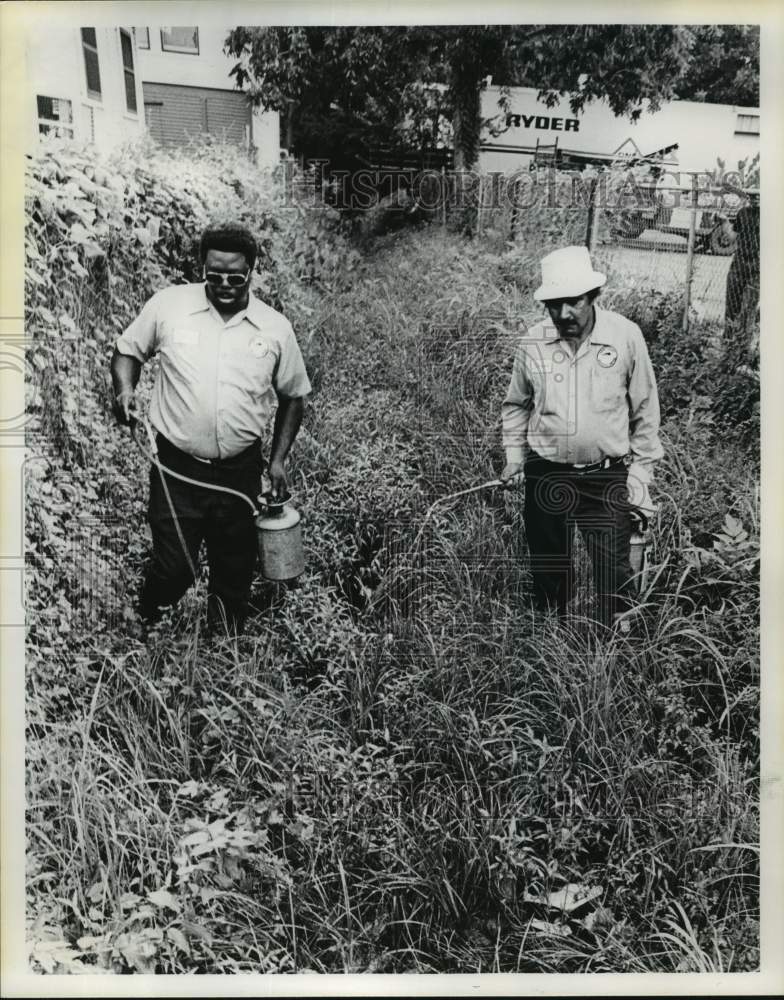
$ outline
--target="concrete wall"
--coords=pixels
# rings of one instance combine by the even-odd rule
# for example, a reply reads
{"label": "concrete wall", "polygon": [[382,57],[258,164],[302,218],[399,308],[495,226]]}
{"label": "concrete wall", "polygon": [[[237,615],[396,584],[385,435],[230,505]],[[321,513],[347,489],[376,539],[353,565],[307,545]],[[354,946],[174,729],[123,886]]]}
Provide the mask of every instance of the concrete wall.
{"label": "concrete wall", "polygon": [[[195,54],[162,51],[160,25],[150,25],[149,30],[150,50],[138,49],[142,76],[145,84],[169,84],[194,88],[194,95],[206,87],[236,93],[234,78],[229,75],[235,60],[223,53],[223,46],[230,28],[199,25],[199,53]],[[257,152],[257,161],[261,167],[271,167],[279,163],[280,133],[279,117],[277,112],[261,112],[255,109],[251,115],[251,141]]]}
{"label": "concrete wall", "polygon": [[281,127],[279,113],[275,111],[263,112],[255,108],[252,113],[252,129],[253,143],[257,150],[257,163],[264,169],[270,169],[276,167],[280,162],[281,136]]}
{"label": "concrete wall", "polygon": [[31,150],[39,141],[37,95],[71,101],[72,107],[74,140],[93,141],[100,149],[110,149],[145,132],[144,110],[138,54],[134,48],[135,72],[136,114],[127,109],[119,27],[95,27],[101,83],[101,98],[88,97],[85,66],[79,27],[65,27],[55,24],[44,31],[44,22],[39,20],[29,30],[26,41],[28,125],[27,145]]}
{"label": "concrete wall", "polygon": [[[726,160],[727,169],[737,169],[738,161],[754,156],[759,150],[759,135],[737,134],[738,114],[760,115],[757,109],[676,100],[663,105],[658,113],[644,112],[635,124],[627,118],[617,118],[605,103],[590,104],[580,115],[573,115],[566,99],[550,109],[537,99],[537,90],[530,88],[512,88],[510,112],[521,117],[509,127],[505,127],[506,115],[498,119],[504,129],[497,137],[483,132],[483,145],[497,147],[494,151],[485,148],[480,154],[479,165],[480,170],[510,172],[528,164],[538,138],[541,144],[550,145],[557,140],[559,148],[588,153],[612,153],[627,139],[632,138],[643,155],[676,143],[680,145],[676,153],[678,168],[682,171],[701,171],[715,168],[717,157]],[[492,86],[483,93],[482,112],[485,118],[500,114],[498,104],[499,88]]]}

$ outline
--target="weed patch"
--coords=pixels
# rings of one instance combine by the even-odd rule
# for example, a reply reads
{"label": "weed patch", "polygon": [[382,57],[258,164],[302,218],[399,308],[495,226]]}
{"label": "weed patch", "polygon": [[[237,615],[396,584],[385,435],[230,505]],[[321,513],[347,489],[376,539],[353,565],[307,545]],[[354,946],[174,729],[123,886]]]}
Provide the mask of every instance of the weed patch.
{"label": "weed patch", "polygon": [[[701,328],[682,338],[676,301],[641,294],[622,309],[644,328],[659,377],[665,422],[652,574],[633,641],[596,637],[585,587],[565,625],[533,620],[519,497],[490,490],[439,508],[422,531],[423,514],[438,497],[495,477],[500,469],[499,414],[516,338],[539,314],[530,300],[539,255],[561,238],[532,218],[526,243],[500,249],[430,228],[378,239],[360,259],[331,215],[278,204],[274,189],[250,176],[247,165],[218,148],[187,161],[156,154],[99,168],[65,146],[31,165],[27,231],[32,431],[27,489],[28,615],[28,918],[32,968],[49,973],[748,971],[758,965],[758,473],[740,438],[725,433],[722,389]],[[130,610],[146,550],[143,461],[110,421],[105,373],[113,338],[155,287],[196,277],[187,249],[216,204],[251,224],[265,247],[257,278],[261,294],[292,318],[316,387],[292,460],[292,479],[302,513],[309,567],[296,588],[259,584],[251,630],[240,639],[203,637],[201,585],[186,597],[145,645],[133,638]],[[622,286],[622,276],[611,275],[606,301]]]}

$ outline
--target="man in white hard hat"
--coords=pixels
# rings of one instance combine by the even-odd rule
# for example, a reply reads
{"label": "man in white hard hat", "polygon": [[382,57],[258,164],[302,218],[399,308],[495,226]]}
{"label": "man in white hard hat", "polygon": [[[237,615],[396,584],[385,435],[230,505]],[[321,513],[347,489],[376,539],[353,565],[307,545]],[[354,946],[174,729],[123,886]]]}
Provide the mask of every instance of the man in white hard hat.
{"label": "man in white hard hat", "polygon": [[575,523],[581,531],[591,559],[601,622],[610,626],[629,608],[632,591],[629,559],[630,505],[653,512],[648,489],[655,463],[663,454],[659,438],[659,406],[656,383],[645,342],[638,326],[616,313],[599,308],[596,301],[607,276],[594,270],[587,248],[572,245],[549,253],[541,262],[542,280],[533,297],[544,304],[550,317],[526,332],[516,356],[508,392],[502,407],[503,437],[507,463],[500,478],[507,483],[524,481],[524,518],[532,568],[534,605],[539,611],[555,610],[562,618],[573,590],[573,534]]}

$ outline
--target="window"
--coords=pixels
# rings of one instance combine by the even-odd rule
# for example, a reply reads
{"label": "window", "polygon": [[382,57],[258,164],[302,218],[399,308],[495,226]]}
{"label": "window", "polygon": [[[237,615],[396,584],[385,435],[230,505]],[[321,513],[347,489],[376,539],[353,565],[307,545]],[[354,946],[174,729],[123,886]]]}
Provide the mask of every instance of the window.
{"label": "window", "polygon": [[133,30],[137,46],[140,49],[150,50],[150,46],[149,27],[134,27]]}
{"label": "window", "polygon": [[134,63],[132,38],[130,32],[124,29],[120,29],[120,36],[122,55],[126,102],[127,110],[134,113],[138,112],[137,106]]}
{"label": "window", "polygon": [[71,101],[38,95],[37,100],[38,130],[40,134],[53,134],[59,136],[73,137],[73,126],[72,105]]}
{"label": "window", "polygon": [[735,129],[735,133],[760,135],[760,130],[759,123],[760,115],[742,114],[738,114]]}
{"label": "window", "polygon": [[167,27],[161,29],[161,46],[163,51],[193,54],[199,54],[199,48],[198,27]]}
{"label": "window", "polygon": [[96,32],[95,27],[81,28],[82,47],[84,55],[88,96],[97,100],[101,100],[101,84]]}

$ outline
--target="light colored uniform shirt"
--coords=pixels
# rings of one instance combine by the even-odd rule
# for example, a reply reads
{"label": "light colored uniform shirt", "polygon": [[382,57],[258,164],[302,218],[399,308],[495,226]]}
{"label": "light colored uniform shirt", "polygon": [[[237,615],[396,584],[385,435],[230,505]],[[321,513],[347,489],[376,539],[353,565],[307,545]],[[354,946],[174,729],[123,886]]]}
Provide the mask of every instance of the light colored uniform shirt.
{"label": "light colored uniform shirt", "polygon": [[658,437],[660,413],[655,379],[644,338],[638,326],[618,314],[595,307],[595,322],[592,332],[574,355],[549,319],[532,327],[524,336],[515,359],[509,388],[502,409],[503,443],[506,448],[522,448],[522,456],[531,451],[550,461],[579,466],[630,454],[636,476],[644,482],[651,480],[654,462],[664,454]]}
{"label": "light colored uniform shirt", "polygon": [[143,363],[157,351],[160,356],[160,369],[153,390],[149,422],[175,446],[201,459],[227,458],[239,453],[261,436],[271,412],[276,393],[288,397],[306,396],[312,389],[292,327],[284,316],[251,295],[247,308],[224,320],[207,298],[204,284],[188,284],[169,287],[155,294],[116,342],[116,350]]}

